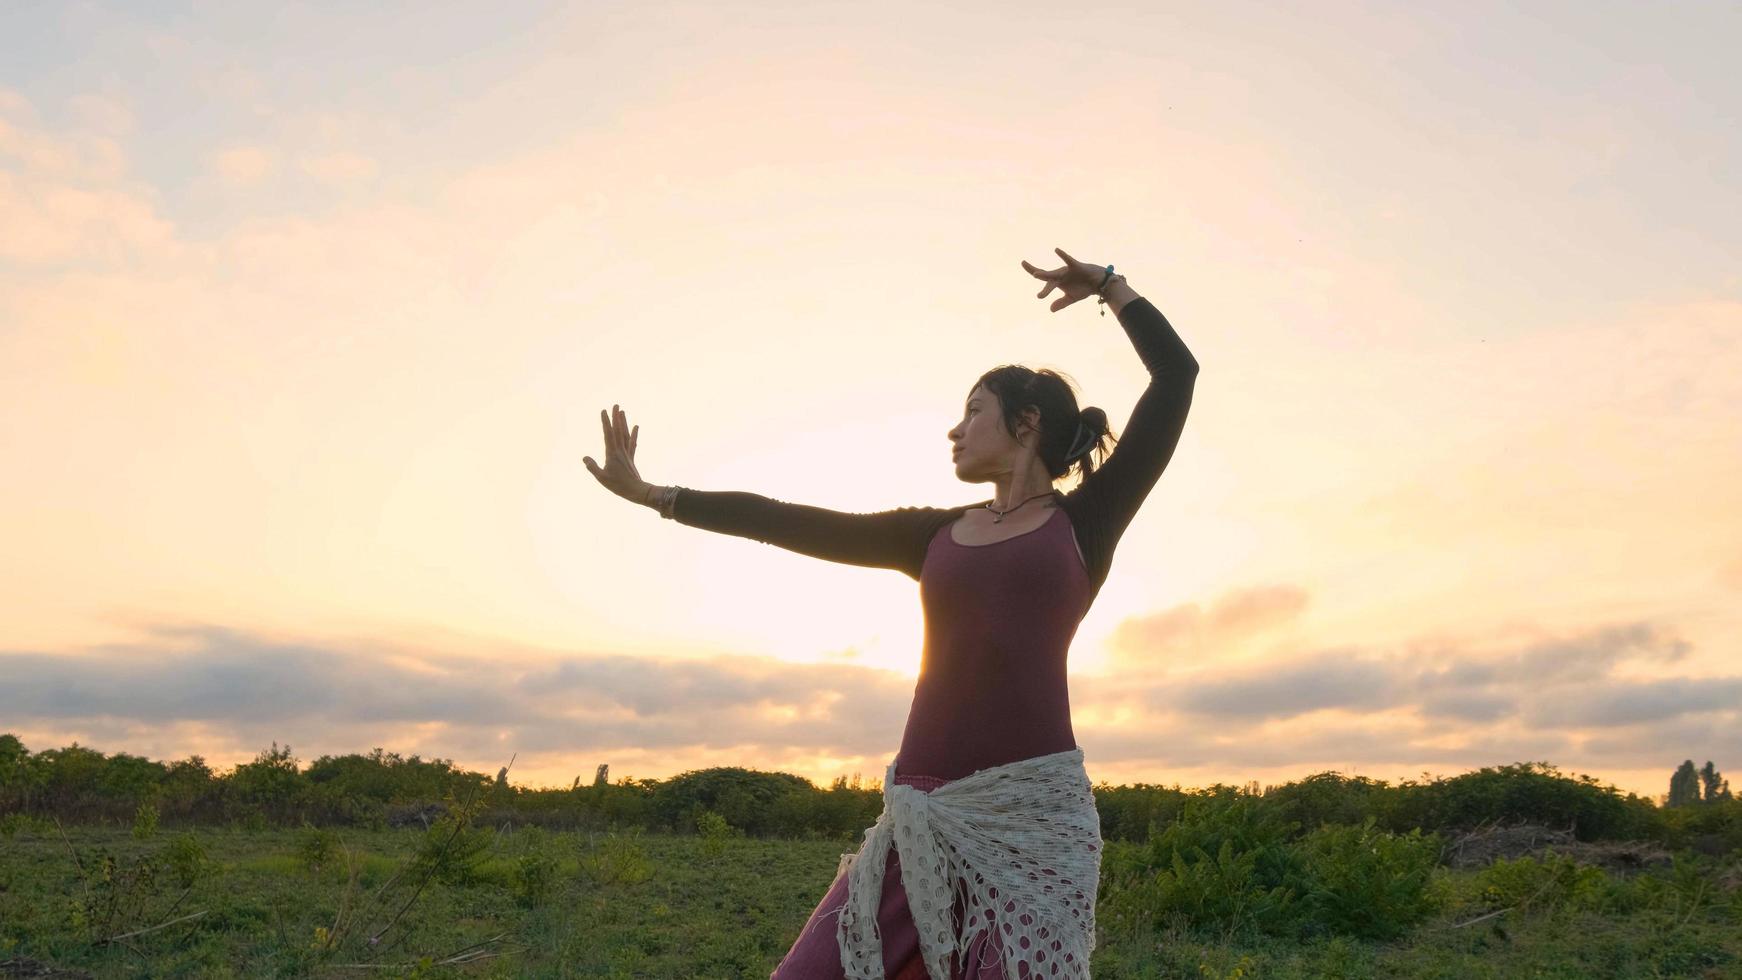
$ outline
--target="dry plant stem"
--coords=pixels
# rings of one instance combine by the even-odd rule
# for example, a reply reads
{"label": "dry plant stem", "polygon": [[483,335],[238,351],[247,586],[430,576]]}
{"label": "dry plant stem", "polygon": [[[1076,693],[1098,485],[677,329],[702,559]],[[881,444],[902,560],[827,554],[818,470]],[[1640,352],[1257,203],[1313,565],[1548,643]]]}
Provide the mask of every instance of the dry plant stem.
{"label": "dry plant stem", "polygon": [[290,943],[284,929],[281,907],[278,902],[274,902],[272,906],[276,930],[282,944],[288,947]]}
{"label": "dry plant stem", "polygon": [[[474,962],[502,955],[507,952],[521,952],[530,947],[514,947],[497,952],[477,950],[476,947],[498,941],[509,934],[504,933],[497,936],[465,948],[443,959],[432,961],[432,965],[449,965]],[[350,964],[333,964],[333,968],[378,969],[402,969],[416,964],[410,963],[391,964],[354,963]]]}
{"label": "dry plant stem", "polygon": [[153,926],[109,938],[104,941],[118,944],[120,940],[156,931],[178,923],[195,919],[208,914],[208,910],[203,910]]}
{"label": "dry plant stem", "polygon": [[371,898],[367,911],[367,915],[360,917],[360,921],[365,928],[373,920],[378,907],[403,874],[407,866],[401,866],[375,891]]}
{"label": "dry plant stem", "polygon": [[478,948],[497,942],[510,934],[505,932],[494,937],[466,946],[449,954],[440,963],[452,963],[468,961],[475,959],[498,954],[486,952]]}
{"label": "dry plant stem", "polygon": [[176,900],[169,909],[164,912],[164,916],[168,916],[174,913],[180,905],[191,892],[191,885]]}
{"label": "dry plant stem", "polygon": [[1464,922],[1455,924],[1446,928],[1451,929],[1460,928],[1477,923],[1512,910],[1516,907],[1507,907],[1490,912]]}
{"label": "dry plant stem", "polygon": [[79,876],[82,890],[88,907],[90,903],[88,876],[70,840],[65,833],[57,815],[53,818],[58,831],[69,852]]}
{"label": "dry plant stem", "polygon": [[[382,936],[395,925],[421,894],[434,875],[453,840],[457,837],[464,825],[464,821],[456,820],[452,831],[428,869],[411,897],[388,924],[370,938],[371,945],[377,944]],[[471,806],[476,799],[481,783],[474,783],[466,804],[461,810],[469,816]],[[517,753],[511,759],[509,765],[504,767],[504,772],[512,765]]]}
{"label": "dry plant stem", "polygon": [[142,950],[130,943],[122,942],[117,942],[116,944],[138,956],[143,963],[149,964],[150,959]]}
{"label": "dry plant stem", "polygon": [[1694,913],[1701,908],[1700,900],[1704,893],[1706,882],[1701,880],[1691,901],[1687,915],[1682,918],[1680,922],[1672,926],[1672,930],[1678,930],[1686,925],[1691,919]]}
{"label": "dry plant stem", "polygon": [[348,847],[344,849],[348,874],[348,881],[345,889],[341,894],[341,900],[332,926],[329,930],[322,947],[323,952],[330,950],[338,940],[342,920],[351,900],[356,893],[360,872],[351,849]]}
{"label": "dry plant stem", "polygon": [[[354,964],[334,964],[333,968],[372,969],[383,969],[402,970],[416,965],[414,963],[392,964],[379,964],[358,963]],[[433,961],[431,965],[448,965],[452,962],[474,962],[484,959],[492,958],[502,954],[496,953],[485,953],[479,956],[457,961]]]}

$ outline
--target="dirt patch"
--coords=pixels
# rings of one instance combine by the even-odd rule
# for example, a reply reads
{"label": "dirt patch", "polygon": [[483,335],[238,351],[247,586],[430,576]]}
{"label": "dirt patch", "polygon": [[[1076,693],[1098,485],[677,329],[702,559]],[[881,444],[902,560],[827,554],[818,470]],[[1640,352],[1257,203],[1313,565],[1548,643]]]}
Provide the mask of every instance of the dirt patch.
{"label": "dirt patch", "polygon": [[1739,859],[1721,872],[1717,880],[1719,887],[1726,892],[1742,891],[1742,859]]}
{"label": "dirt patch", "polygon": [[385,815],[386,826],[397,829],[409,826],[426,830],[447,813],[447,805],[439,802],[428,802],[416,804],[402,804],[389,807]]}
{"label": "dirt patch", "polygon": [[1562,854],[1580,863],[1598,866],[1612,872],[1625,875],[1672,864],[1672,857],[1668,851],[1652,841],[1611,841],[1583,842],[1576,840],[1572,832],[1537,824],[1522,823],[1509,825],[1488,825],[1470,831],[1450,833],[1442,857],[1450,867],[1463,869],[1483,867],[1499,859],[1513,860],[1525,856],[1542,856],[1546,853]]}

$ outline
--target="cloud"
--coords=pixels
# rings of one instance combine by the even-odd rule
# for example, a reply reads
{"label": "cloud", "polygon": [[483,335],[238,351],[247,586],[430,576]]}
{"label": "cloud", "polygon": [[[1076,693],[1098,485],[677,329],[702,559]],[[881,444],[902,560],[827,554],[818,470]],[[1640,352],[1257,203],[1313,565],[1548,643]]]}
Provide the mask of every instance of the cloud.
{"label": "cloud", "polygon": [[31,103],[15,93],[0,90],[0,163],[11,162],[11,167],[0,166],[0,260],[32,265],[77,262],[117,265],[162,250],[174,242],[174,225],[159,214],[150,190],[125,180],[127,161],[117,142],[105,136],[76,132],[52,132],[41,127]]}
{"label": "cloud", "polygon": [[1232,678],[1202,681],[1186,689],[1179,701],[1181,709],[1201,714],[1242,719],[1293,716],[1325,708],[1381,708],[1397,700],[1400,685],[1396,670],[1384,662],[1362,659],[1352,652],[1324,654],[1292,664],[1272,665]]}
{"label": "cloud", "polygon": [[34,125],[34,114],[22,111],[16,102],[0,103],[0,160],[10,160],[25,173],[36,173],[62,181],[81,183],[119,180],[126,171],[125,156],[118,143],[106,137],[85,133],[52,133]]}
{"label": "cloud", "polygon": [[123,136],[131,133],[135,127],[135,119],[130,109],[119,99],[95,93],[88,93],[73,96],[69,101],[69,109],[86,126],[112,136]]}
{"label": "cloud", "polygon": [[1714,713],[1684,716],[1633,727],[1621,732],[1599,734],[1586,740],[1581,747],[1582,754],[1597,763],[1619,767],[1660,768],[1666,785],[1668,772],[1683,759],[1694,758],[1697,764],[1707,759],[1716,760],[1720,769],[1734,766],[1742,757],[1742,722],[1733,711],[1726,715]]}
{"label": "cloud", "polygon": [[303,172],[323,184],[336,185],[349,185],[363,182],[375,176],[378,168],[374,159],[360,154],[344,152],[335,152],[319,155],[307,155],[300,157],[298,163]]}
{"label": "cloud", "polygon": [[1310,602],[1307,591],[1292,585],[1273,585],[1231,590],[1204,609],[1195,604],[1180,605],[1151,615],[1134,617],[1121,622],[1108,639],[1109,663],[1117,672],[1165,670],[1170,664],[1191,660],[1196,654],[1212,655],[1244,643],[1265,632],[1298,620]]}
{"label": "cloud", "polygon": [[273,174],[276,170],[277,162],[275,155],[265,148],[254,146],[237,146],[218,151],[211,158],[210,169],[221,179],[232,186],[245,187],[257,185]]}
{"label": "cloud", "polygon": [[[216,732],[252,752],[274,740],[334,754],[380,745],[454,758],[487,769],[518,751],[522,778],[541,758],[552,780],[590,760],[634,763],[662,776],[707,762],[810,773],[819,782],[851,769],[879,774],[896,747],[915,683],[905,674],[847,663],[796,663],[755,655],[700,659],[491,649],[461,655],[409,652],[381,643],[317,643],[277,640],[212,625],[152,627],[143,642],[95,647],[75,655],[0,651],[0,715],[11,729],[104,734],[119,741],[106,749],[140,752],[141,740],[161,746],[167,732],[199,732],[174,752],[212,752]],[[1626,678],[1614,670],[1623,663],[1659,663],[1679,657],[1685,641],[1652,623],[1597,626],[1575,635],[1526,641],[1498,650],[1418,646],[1387,654],[1345,645],[1227,670],[1182,668],[1163,676],[1074,675],[1071,680],[1077,739],[1097,765],[1241,772],[1280,768],[1302,773],[1347,765],[1468,768],[1527,760],[1670,767],[1690,751],[1715,757],[1742,749],[1742,677]]]}
{"label": "cloud", "polygon": [[174,225],[160,216],[149,201],[134,193],[117,189],[89,189],[0,172],[0,259],[33,264],[92,260],[106,265],[119,263],[174,242]]}
{"label": "cloud", "polygon": [[1390,655],[1349,646],[1290,659],[1273,659],[1232,673],[1203,671],[1151,681],[1177,710],[1206,716],[1251,719],[1290,718],[1326,709],[1361,711],[1408,709],[1425,716],[1481,722],[1509,719],[1537,728],[1617,726],[1742,704],[1742,678],[1635,679],[1617,676],[1614,669],[1625,663],[1670,664],[1685,659],[1692,645],[1650,622],[1596,627],[1577,635],[1534,640],[1497,653],[1474,649],[1414,648]]}
{"label": "cloud", "polygon": [[33,105],[21,93],[8,89],[0,88],[0,117],[7,117],[18,119],[34,120],[36,116]]}
{"label": "cloud", "polygon": [[1742,678],[1671,678],[1652,681],[1636,681],[1623,684],[1593,685],[1593,689],[1569,691],[1561,696],[1540,701],[1533,710],[1533,723],[1540,727],[1570,726],[1593,727],[1611,727],[1658,721],[1708,712],[1735,712],[1742,703]]}
{"label": "cloud", "polygon": [[1725,587],[1738,592],[1742,592],[1742,555],[1722,567],[1715,573],[1716,580]]}
{"label": "cloud", "polygon": [[[1157,650],[1123,649],[1125,659],[1146,667],[1071,678],[1078,739],[1098,761],[1127,773],[1150,769],[1248,772],[1273,766],[1298,772],[1331,766],[1411,766],[1429,764],[1467,768],[1533,759],[1575,764],[1669,766],[1697,745],[1712,753],[1742,738],[1718,734],[1725,723],[1742,731],[1742,677],[1645,677],[1688,659],[1693,645],[1673,630],[1654,622],[1601,624],[1557,636],[1531,631],[1506,642],[1413,642],[1379,649],[1348,645],[1225,665],[1243,652],[1232,645],[1253,623],[1279,623],[1307,603],[1297,596],[1271,617],[1226,617],[1227,629],[1213,630],[1214,616],[1187,605],[1125,624],[1124,637],[1145,637]],[[1193,649],[1210,634],[1218,634],[1204,657],[1171,657],[1167,653]],[[1242,603],[1225,600],[1208,608],[1238,609]],[[1677,738],[1658,740],[1656,732],[1679,731]]]}
{"label": "cloud", "polygon": [[1309,602],[1309,594],[1305,589],[1291,585],[1274,585],[1233,590],[1213,603],[1208,615],[1208,626],[1220,637],[1234,638],[1251,635],[1295,620],[1304,612]]}
{"label": "cloud", "polygon": [[0,653],[0,669],[8,681],[0,691],[0,718],[65,725],[78,720],[119,720],[149,726],[189,722],[222,727],[264,744],[269,739],[319,742],[330,752],[353,751],[409,724],[437,725],[447,745],[495,746],[500,732],[510,732],[513,747],[532,753],[742,747],[751,755],[795,750],[857,758],[885,752],[902,722],[913,681],[899,673],[850,665],[796,664],[763,657],[721,657],[707,660],[663,659],[606,654],[569,655],[542,663],[494,654],[425,661],[387,656],[382,648],[343,649],[270,640],[218,627],[160,630],[152,642],[100,647],[79,655]]}
{"label": "cloud", "polygon": [[1419,699],[1418,708],[1424,716],[1437,718],[1441,717],[1472,722],[1491,722],[1514,714],[1518,706],[1517,699],[1511,696],[1477,691],[1453,691],[1444,693],[1426,693]]}

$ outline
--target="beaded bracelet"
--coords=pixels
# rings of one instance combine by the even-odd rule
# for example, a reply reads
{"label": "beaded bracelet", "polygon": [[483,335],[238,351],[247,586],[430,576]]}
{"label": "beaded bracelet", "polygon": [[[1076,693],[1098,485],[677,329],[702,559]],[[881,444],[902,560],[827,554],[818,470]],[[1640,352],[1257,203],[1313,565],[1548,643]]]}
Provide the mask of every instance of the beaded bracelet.
{"label": "beaded bracelet", "polygon": [[[1114,264],[1110,264],[1105,267],[1106,271],[1102,281],[1096,288],[1095,292],[1100,293],[1111,279],[1114,278],[1113,272],[1114,268]],[[1098,299],[1098,304],[1105,306],[1107,300],[1103,294]],[[1125,282],[1125,277],[1122,275],[1116,277]],[[1101,309],[1100,315],[1105,317],[1105,310]]]}

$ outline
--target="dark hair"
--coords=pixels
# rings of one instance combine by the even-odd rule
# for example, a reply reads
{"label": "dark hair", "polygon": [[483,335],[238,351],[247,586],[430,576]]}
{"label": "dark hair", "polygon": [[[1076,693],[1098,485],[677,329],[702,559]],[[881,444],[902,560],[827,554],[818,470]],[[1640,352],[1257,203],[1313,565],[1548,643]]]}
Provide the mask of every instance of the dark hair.
{"label": "dark hair", "polygon": [[[982,388],[998,397],[1007,431],[1019,440],[1017,425],[1024,410],[1030,407],[1038,409],[1040,434],[1037,453],[1054,482],[1068,475],[1074,465],[1085,479],[1097,465],[1090,457],[1099,450],[1102,463],[1110,451],[1105,444],[1112,438],[1106,413],[1096,406],[1079,410],[1073,384],[1067,377],[1050,369],[1035,370],[1019,365],[1002,365],[984,373],[969,390],[970,398],[975,388]],[[1072,447],[1079,421],[1088,428],[1089,445],[1075,460],[1064,459]]]}

